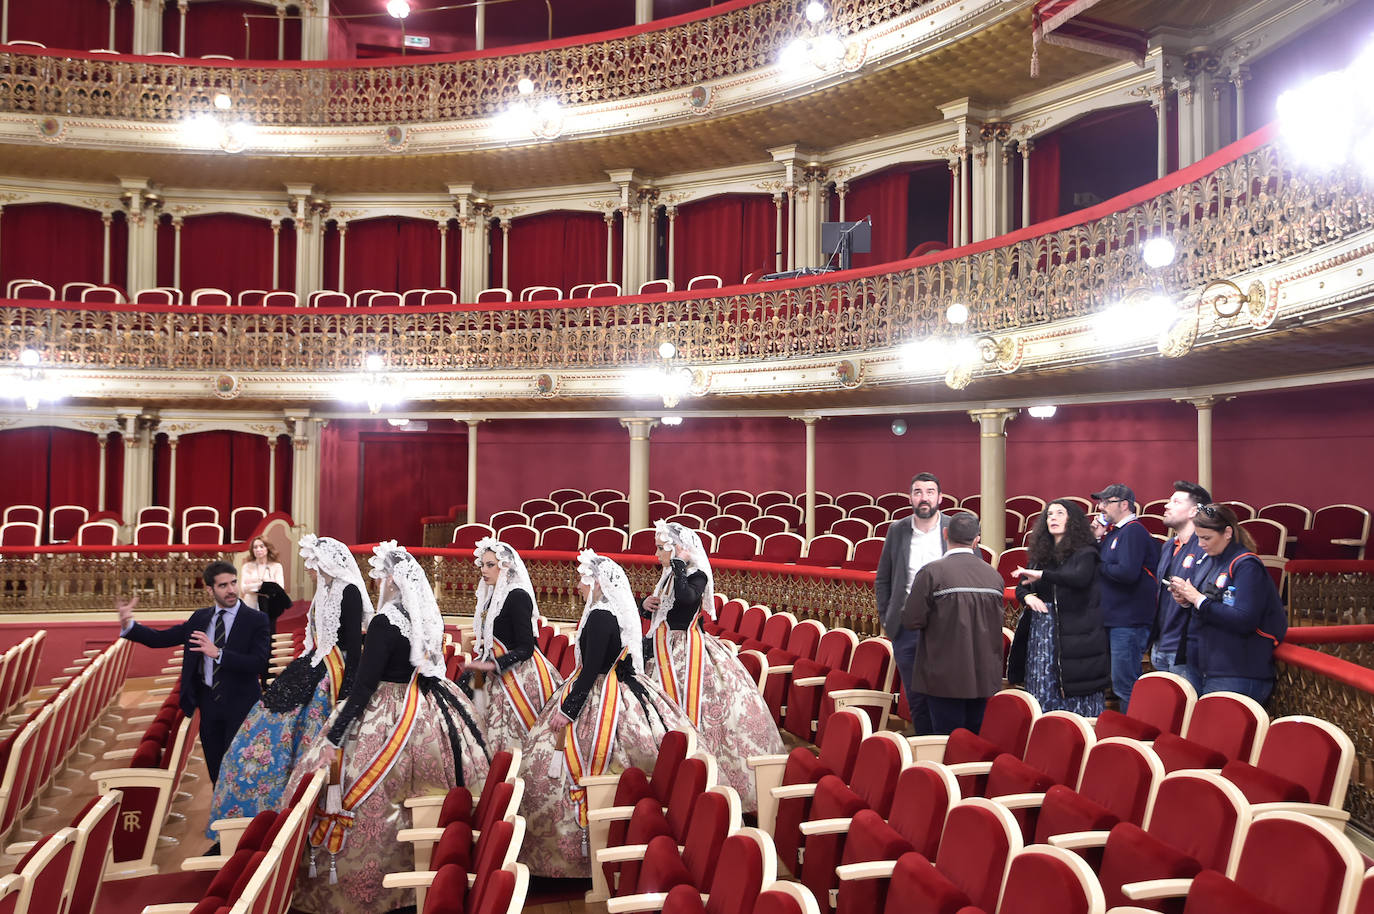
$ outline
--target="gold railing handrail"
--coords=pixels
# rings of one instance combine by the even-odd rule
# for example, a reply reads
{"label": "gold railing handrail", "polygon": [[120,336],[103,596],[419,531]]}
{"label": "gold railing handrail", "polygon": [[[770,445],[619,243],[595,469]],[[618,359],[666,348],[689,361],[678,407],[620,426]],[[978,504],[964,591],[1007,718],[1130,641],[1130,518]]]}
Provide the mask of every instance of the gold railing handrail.
{"label": "gold railing handrail", "polygon": [[[604,103],[689,87],[771,65],[786,44],[807,30],[799,0],[762,0],[652,30],[629,29],[597,41],[559,41],[515,53],[455,56],[445,60],[371,66],[354,62],[288,63],[116,57],[108,55],[5,51],[0,54],[0,111],[160,122],[178,121],[200,113],[213,113],[216,94],[229,95],[236,117],[264,126],[343,126],[361,124],[402,124],[492,116],[520,97],[517,85],[522,77],[535,78],[537,97],[571,105]],[[830,0],[827,30],[842,37],[867,29],[919,7],[930,0]]]}
{"label": "gold railing handrail", "polygon": [[[1354,171],[1318,177],[1300,171],[1266,130],[1188,169],[1096,207],[971,246],[898,263],[825,277],[651,296],[554,302],[548,307],[515,306],[494,310],[470,305],[367,309],[196,308],[181,306],[116,306],[97,309],[28,302],[0,303],[0,349],[15,359],[23,348],[36,348],[49,366],[174,370],[356,372],[370,353],[383,356],[390,371],[592,369],[662,363],[657,350],[665,340],[675,343],[681,363],[694,366],[810,358],[893,348],[913,339],[954,333],[989,338],[1092,315],[1135,290],[1160,289],[1178,295],[1340,242],[1374,227],[1374,196]],[[1150,271],[1140,256],[1140,242],[1159,233],[1173,239],[1179,253],[1171,267]],[[969,322],[953,329],[943,317],[952,300],[969,306]]]}

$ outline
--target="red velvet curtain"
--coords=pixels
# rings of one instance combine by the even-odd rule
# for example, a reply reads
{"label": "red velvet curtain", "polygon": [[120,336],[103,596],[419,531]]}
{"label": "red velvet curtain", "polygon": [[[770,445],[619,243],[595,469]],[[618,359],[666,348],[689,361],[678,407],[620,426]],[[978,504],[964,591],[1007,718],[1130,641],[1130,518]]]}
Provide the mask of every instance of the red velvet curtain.
{"label": "red velvet curtain", "polygon": [[[99,212],[59,204],[42,203],[5,206],[0,223],[0,284],[21,278],[38,279],[53,286],[60,296],[62,283],[76,281],[100,282],[102,275],[104,228]],[[115,263],[112,249],[112,269]]]}
{"label": "red velvet curtain", "polygon": [[[10,40],[37,41],[50,47],[84,50],[108,47],[110,7],[106,0],[22,0],[18,3],[12,0],[8,5],[8,36]],[[125,16],[116,15],[116,42],[122,50],[128,51],[131,32],[131,4],[119,3],[126,12]]]}
{"label": "red velvet curtain", "polygon": [[[291,436],[282,435],[276,438],[275,461],[276,470],[275,483],[275,507],[277,511],[290,513],[292,502],[292,490],[294,463],[294,450]],[[268,507],[265,503],[261,507]]]}
{"label": "red velvet curtain", "polygon": [[910,248],[907,237],[910,166],[899,166],[858,180],[850,184],[845,203],[845,220],[851,222],[872,216],[872,237],[871,252],[866,254],[854,254],[850,264],[854,267],[864,267],[904,259]]}
{"label": "red velvet curtain", "polygon": [[[71,504],[82,505],[93,511],[97,508],[100,451],[96,434],[63,428],[38,427],[0,431],[0,453],[5,456],[0,465],[4,472],[5,484],[0,492],[0,507],[21,504],[37,505],[47,510],[56,505]],[[118,478],[107,477],[107,487],[113,482],[117,488]]]}
{"label": "red velvet curtain", "polygon": [[[274,236],[269,221],[234,213],[212,213],[207,215],[185,217],[181,232],[180,287],[187,293],[200,288],[217,288],[234,295],[248,289],[271,289]],[[175,230],[168,220],[158,227],[158,283],[164,286],[173,286],[174,272]],[[287,287],[294,285],[293,273],[283,271]],[[294,271],[294,244],[290,271]]]}
{"label": "red velvet curtain", "polygon": [[[232,0],[191,3],[186,16],[186,57],[199,57],[208,54],[222,54],[238,59],[278,60],[278,22],[271,6]],[[163,12],[163,49],[175,52],[179,50],[181,17],[176,4],[168,3]],[[300,19],[289,18],[284,21],[284,60],[300,59]],[[253,17],[245,21],[245,13]]]}
{"label": "red velvet curtain", "polygon": [[1030,214],[1032,224],[1060,215],[1060,138],[1054,133],[1035,139],[1030,159]]}
{"label": "red velvet curtain", "polygon": [[467,475],[466,435],[462,433],[370,433],[362,433],[362,499],[359,537],[361,542],[373,542],[395,538],[402,544],[417,545],[422,543],[421,517],[446,511],[450,505],[466,502]]}
{"label": "red velvet curtain", "polygon": [[[603,217],[596,213],[554,211],[512,220],[509,233],[509,271],[508,286],[518,298],[521,289],[537,285],[556,286],[566,295],[574,285],[606,281],[607,230]],[[490,286],[501,286],[503,234],[497,226],[491,234]],[[617,281],[621,271],[621,227],[618,219],[612,230],[612,281]]]}
{"label": "red velvet curtain", "polygon": [[720,276],[726,285],[740,283],[750,272],[772,272],[775,265],[776,208],[770,195],[740,195],[732,194],[708,198],[680,206],[676,217],[674,275],[677,285],[683,289],[693,276],[712,274]]}
{"label": "red velvet curtain", "polygon": [[[248,433],[223,430],[185,434],[178,439],[176,462],[176,503],[172,505],[176,518],[185,507],[207,505],[219,509],[221,524],[227,527],[232,508],[246,506],[267,507],[268,447],[266,438]],[[166,437],[160,437],[154,453],[154,502],[167,506],[169,494],[170,449]]]}
{"label": "red velvet curtain", "polygon": [[[345,291],[351,293],[366,289],[403,292],[410,289],[438,287],[439,274],[439,235],[436,223],[430,220],[391,216],[350,222],[344,239],[345,265]],[[337,276],[337,235],[333,263],[333,275]],[[326,285],[330,274],[326,271]]]}

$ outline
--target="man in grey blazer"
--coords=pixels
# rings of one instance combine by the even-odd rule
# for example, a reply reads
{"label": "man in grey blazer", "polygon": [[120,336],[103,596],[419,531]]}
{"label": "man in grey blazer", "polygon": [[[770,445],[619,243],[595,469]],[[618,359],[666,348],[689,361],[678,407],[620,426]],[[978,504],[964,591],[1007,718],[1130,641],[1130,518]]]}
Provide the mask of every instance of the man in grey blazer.
{"label": "man in grey blazer", "polygon": [[924,695],[913,691],[911,684],[920,632],[903,628],[902,615],[912,581],[923,566],[943,556],[948,547],[946,529],[950,519],[940,512],[940,486],[938,478],[932,473],[922,472],[912,477],[910,496],[914,514],[892,524],[888,531],[876,573],[875,586],[877,609],[884,632],[893,645],[894,660],[908,699],[916,735],[933,733]]}

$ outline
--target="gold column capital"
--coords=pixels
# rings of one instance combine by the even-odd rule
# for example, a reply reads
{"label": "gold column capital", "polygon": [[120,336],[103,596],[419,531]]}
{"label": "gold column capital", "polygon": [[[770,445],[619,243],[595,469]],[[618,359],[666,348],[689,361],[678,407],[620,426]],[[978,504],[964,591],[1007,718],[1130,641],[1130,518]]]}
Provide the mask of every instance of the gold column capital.
{"label": "gold column capital", "polygon": [[969,418],[980,426],[980,432],[983,437],[1005,437],[1005,423],[1020,414],[1018,409],[1001,408],[968,410]]}
{"label": "gold column capital", "polygon": [[631,440],[649,439],[651,430],[659,424],[659,420],[654,418],[621,418],[619,423],[630,432]]}

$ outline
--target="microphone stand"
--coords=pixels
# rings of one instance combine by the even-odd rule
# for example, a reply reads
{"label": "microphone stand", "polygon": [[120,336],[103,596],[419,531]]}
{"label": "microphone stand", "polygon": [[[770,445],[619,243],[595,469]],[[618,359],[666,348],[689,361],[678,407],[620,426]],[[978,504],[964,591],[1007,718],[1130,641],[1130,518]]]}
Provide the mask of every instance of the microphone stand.
{"label": "microphone stand", "polygon": [[867,223],[871,227],[871,214],[854,222],[841,232],[836,246],[825,266],[825,272],[831,271],[836,257],[841,256],[839,270],[846,270],[850,268],[851,255],[850,250],[851,245],[850,237],[859,224]]}

